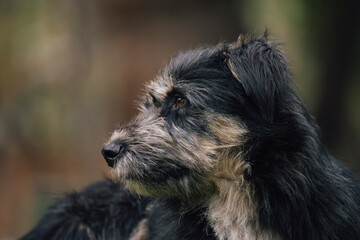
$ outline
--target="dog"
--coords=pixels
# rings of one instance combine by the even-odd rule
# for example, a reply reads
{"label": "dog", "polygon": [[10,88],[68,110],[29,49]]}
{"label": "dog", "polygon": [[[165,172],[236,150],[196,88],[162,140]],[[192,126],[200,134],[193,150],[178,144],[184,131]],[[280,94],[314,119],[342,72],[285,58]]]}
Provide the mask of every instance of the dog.
{"label": "dog", "polygon": [[272,41],[265,34],[259,38],[243,35],[234,43],[205,47],[180,53],[171,60],[160,75],[146,86],[137,117],[127,124],[117,127],[101,152],[110,168],[112,178],[115,182],[105,181],[78,193],[70,194],[53,205],[34,229],[22,239],[218,239],[222,240],[283,239],[301,240],[306,239],[360,239],[360,184],[358,178],[328,153],[315,122],[294,90],[287,59],[279,48],[279,44]]}

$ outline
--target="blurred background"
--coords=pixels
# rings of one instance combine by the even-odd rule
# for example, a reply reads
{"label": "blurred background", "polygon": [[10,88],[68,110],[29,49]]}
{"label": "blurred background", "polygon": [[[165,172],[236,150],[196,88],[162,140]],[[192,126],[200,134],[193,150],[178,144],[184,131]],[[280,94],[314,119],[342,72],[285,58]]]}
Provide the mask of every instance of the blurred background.
{"label": "blurred background", "polygon": [[139,96],[144,82],[154,78],[166,61],[180,50],[223,41],[230,42],[236,40],[239,33],[253,33],[259,36],[267,27],[275,38],[285,43],[284,48],[291,65],[298,91],[307,103],[309,109],[318,121],[330,152],[340,159],[352,170],[360,176],[360,28],[359,1],[327,1],[237,0],[229,1],[159,0],[155,1],[143,0],[0,0],[0,239],[16,239],[32,228],[48,205],[63,193],[76,190],[106,177],[108,168],[100,153],[103,144],[117,124],[128,120],[137,113],[135,101]]}

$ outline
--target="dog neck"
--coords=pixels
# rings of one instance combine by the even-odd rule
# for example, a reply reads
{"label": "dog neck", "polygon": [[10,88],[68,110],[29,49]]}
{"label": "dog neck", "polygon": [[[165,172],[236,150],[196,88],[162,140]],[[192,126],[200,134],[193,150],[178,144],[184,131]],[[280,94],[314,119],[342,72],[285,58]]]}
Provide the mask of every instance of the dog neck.
{"label": "dog neck", "polygon": [[208,214],[209,221],[217,237],[221,240],[236,240],[241,239],[245,240],[262,239],[266,240],[275,239],[279,239],[279,237],[271,231],[263,230],[259,227],[257,204],[253,195],[254,191],[252,185],[243,180],[237,181],[226,179],[220,179],[217,181],[218,189],[218,193],[209,201]]}

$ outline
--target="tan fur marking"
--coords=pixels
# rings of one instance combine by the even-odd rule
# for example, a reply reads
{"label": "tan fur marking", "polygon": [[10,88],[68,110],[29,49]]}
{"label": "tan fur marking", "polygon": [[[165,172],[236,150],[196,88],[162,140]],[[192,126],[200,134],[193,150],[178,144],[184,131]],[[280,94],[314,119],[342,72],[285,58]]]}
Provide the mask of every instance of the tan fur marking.
{"label": "tan fur marking", "polygon": [[254,188],[249,184],[239,181],[240,182],[230,181],[224,179],[217,182],[219,191],[219,193],[211,199],[209,206],[208,214],[210,222],[216,234],[220,240],[236,240],[240,239],[245,240],[253,240],[257,239],[262,240],[276,240],[281,238],[276,233],[260,229],[258,221],[257,208],[257,204],[253,201],[254,197],[252,193]]}
{"label": "tan fur marking", "polygon": [[155,79],[155,80],[150,82],[147,86],[147,89],[157,98],[161,100],[165,99],[166,96],[168,92],[172,89],[174,85],[174,81],[169,77],[158,77],[162,79]]}
{"label": "tan fur marking", "polygon": [[[126,180],[124,183],[126,187],[131,193],[140,195],[145,196],[153,196],[155,191],[156,192],[158,193],[161,191],[157,191],[157,189],[153,187],[147,186],[146,186],[135,181]],[[160,195],[162,194],[157,194]]]}
{"label": "tan fur marking", "polygon": [[241,160],[241,156],[233,152],[225,152],[224,157],[216,168],[214,181],[217,185],[218,191],[209,202],[208,216],[211,224],[216,234],[220,240],[235,240],[239,239],[246,240],[253,240],[257,239],[262,240],[276,240],[281,238],[278,235],[272,232],[260,229],[258,218],[257,202],[255,201],[254,188],[251,184],[244,179],[244,174],[246,171],[251,172],[250,165]]}
{"label": "tan fur marking", "polygon": [[138,224],[131,234],[129,240],[145,240],[149,239],[149,234],[148,219],[142,219]]}
{"label": "tan fur marking", "polygon": [[222,142],[218,147],[228,148],[234,146],[240,146],[244,141],[243,136],[245,135],[246,131],[245,127],[241,126],[238,121],[228,116],[224,116],[220,114],[207,114],[207,118],[209,119],[209,126],[212,132],[213,133],[217,136],[218,140]]}

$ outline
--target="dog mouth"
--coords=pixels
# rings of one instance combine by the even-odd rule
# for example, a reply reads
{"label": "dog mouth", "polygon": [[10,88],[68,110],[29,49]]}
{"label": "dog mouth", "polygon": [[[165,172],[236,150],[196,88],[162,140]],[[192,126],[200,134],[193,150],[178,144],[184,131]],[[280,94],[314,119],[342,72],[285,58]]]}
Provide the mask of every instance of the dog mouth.
{"label": "dog mouth", "polygon": [[139,151],[139,145],[136,152],[131,145],[120,156],[116,155],[115,163],[111,165],[109,173],[112,180],[124,184],[126,188],[135,193],[145,196],[151,196],[165,198],[169,197],[182,200],[185,202],[191,202],[195,204],[206,201],[210,195],[214,193],[215,186],[204,177],[206,173],[186,163],[185,159],[182,159],[180,154],[176,152],[164,151],[149,151],[149,149],[143,148]]}
{"label": "dog mouth", "polygon": [[141,179],[141,173],[145,171],[143,170],[144,166],[139,166],[138,160],[137,159],[134,155],[129,152],[124,152],[121,156],[117,156],[116,159],[115,158],[113,162],[108,163],[108,164],[110,168],[110,177],[116,181],[121,181],[123,182],[127,180],[135,180],[137,181]]}
{"label": "dog mouth", "polygon": [[127,150],[124,154],[116,159],[116,163],[110,167],[110,175],[113,180],[122,182],[129,181],[135,181],[140,183],[155,184],[163,184],[168,181],[179,181],[190,174],[191,170],[178,159],[173,159],[169,156],[139,155],[135,153]]}
{"label": "dog mouth", "polygon": [[130,174],[130,169],[124,166],[120,166],[116,165],[115,167],[111,167],[109,172],[112,179],[117,182],[123,182],[127,180],[130,180],[131,178],[129,172]]}
{"label": "dog mouth", "polygon": [[176,199],[191,206],[192,204],[197,205],[206,201],[216,192],[216,187],[214,183],[206,180],[200,173],[194,173],[189,169],[178,169],[173,171],[177,173],[165,172],[162,169],[145,171],[137,169],[136,170],[124,165],[119,165],[110,170],[110,175],[113,180],[117,182],[121,182],[130,192],[138,194],[138,195],[155,197]]}

